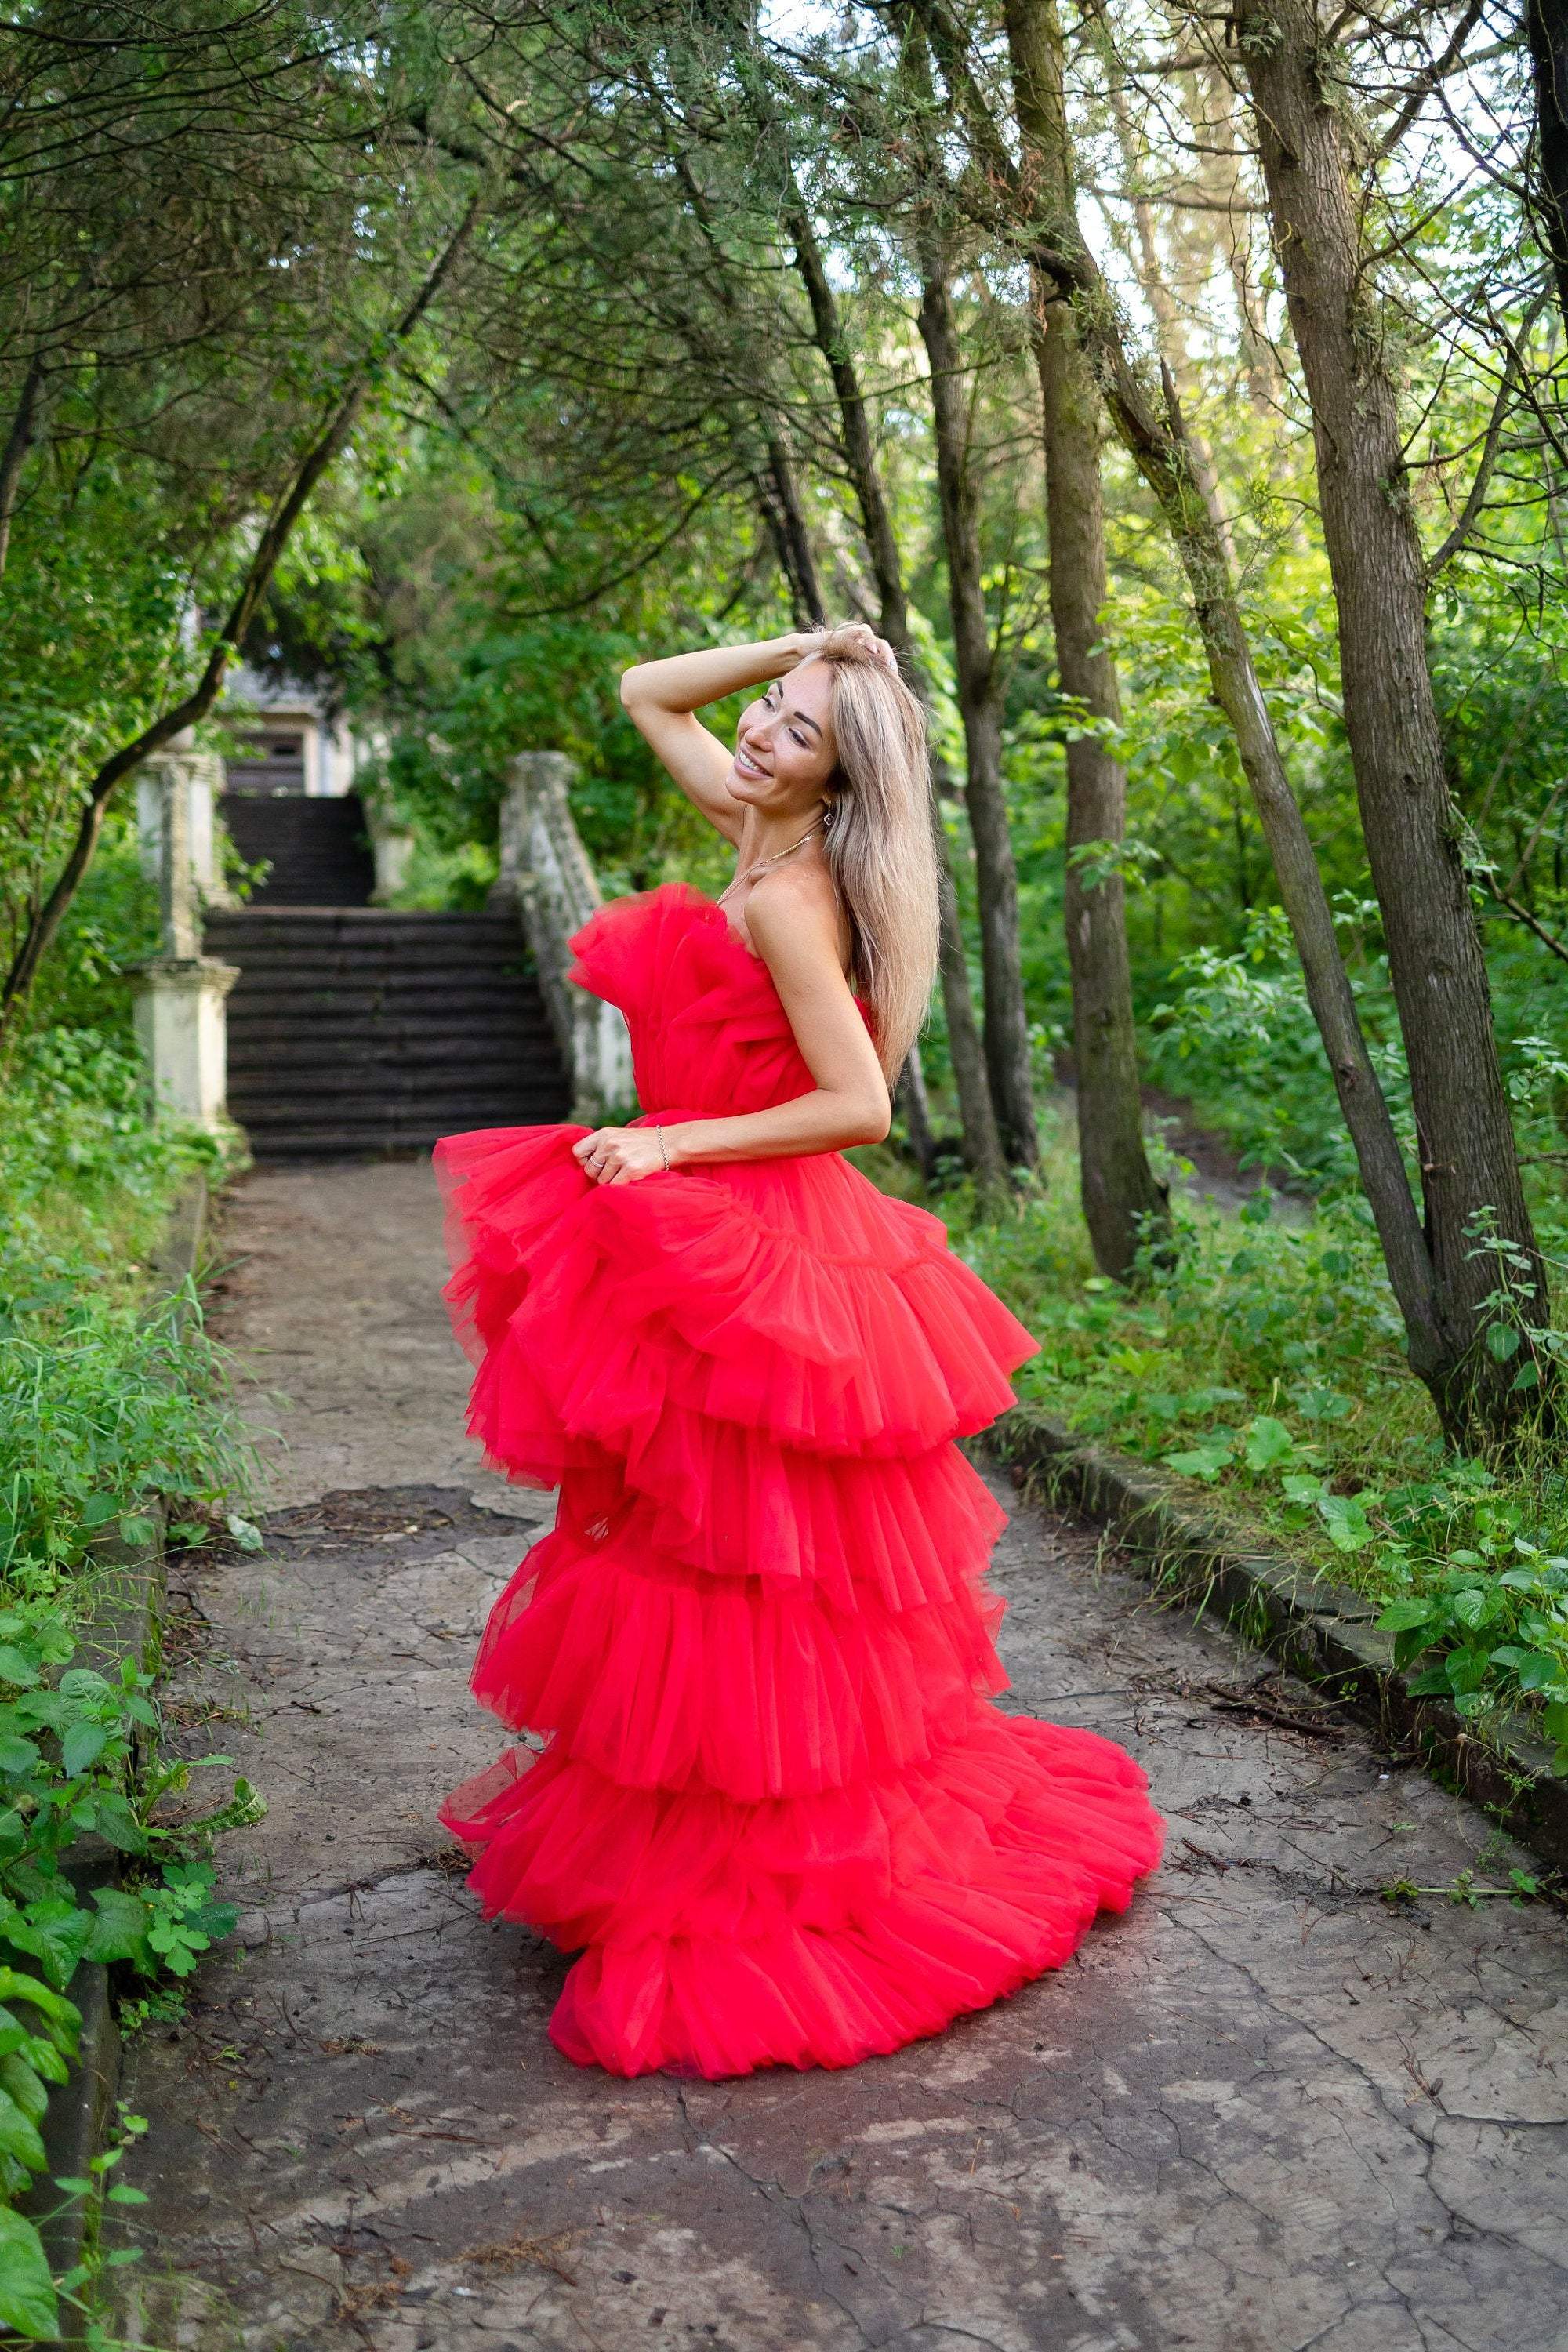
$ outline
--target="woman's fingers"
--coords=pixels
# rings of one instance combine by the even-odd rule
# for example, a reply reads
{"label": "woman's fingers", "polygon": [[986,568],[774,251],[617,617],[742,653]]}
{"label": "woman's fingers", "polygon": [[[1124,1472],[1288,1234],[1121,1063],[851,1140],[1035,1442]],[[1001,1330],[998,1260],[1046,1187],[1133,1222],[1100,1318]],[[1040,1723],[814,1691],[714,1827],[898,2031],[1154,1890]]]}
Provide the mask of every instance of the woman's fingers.
{"label": "woman's fingers", "polygon": [[611,1128],[597,1130],[578,1139],[570,1148],[586,1174],[598,1183],[637,1181],[663,1166],[663,1154],[643,1131]]}

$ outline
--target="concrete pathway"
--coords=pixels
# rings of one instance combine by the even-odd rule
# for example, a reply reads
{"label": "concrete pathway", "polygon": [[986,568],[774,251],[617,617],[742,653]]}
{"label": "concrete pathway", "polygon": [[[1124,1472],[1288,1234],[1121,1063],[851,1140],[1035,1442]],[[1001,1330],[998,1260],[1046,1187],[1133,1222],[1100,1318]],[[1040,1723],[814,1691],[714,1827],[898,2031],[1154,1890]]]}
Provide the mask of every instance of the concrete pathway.
{"label": "concrete pathway", "polygon": [[1485,1822],[1217,1630],[1167,1612],[1079,1527],[1019,1504],[998,1556],[1013,1703],[1113,1734],[1142,1759],[1171,1825],[1168,1861],[1123,1920],[1102,1920],[1070,1966],[936,2040],[846,2073],[627,2084],[574,2068],[543,2038],[564,1962],[518,1927],[483,1925],[432,1816],[437,1798],[498,1745],[465,1684],[486,1605],[553,1506],[479,1475],[460,1433],[467,1370],[446,1331],[436,1193],[424,1166],[255,1176],[229,1211],[223,1332],[252,1366],[273,1502],[266,1555],[191,1559],[175,1572],[168,1710],[187,1752],[228,1752],[269,1797],[268,1819],[221,1849],[240,1931],[200,1972],[186,2020],[149,2032],[132,2052],[128,2095],[152,2127],[129,2173],[153,2201],[123,2211],[149,2256],[128,2272],[151,2344],[210,2352],[615,2352],[679,2347],[743,2352],[1547,2352],[1568,2344],[1568,1953],[1560,1916],[1505,1900],[1385,1902],[1389,1883],[1500,1882],[1519,1856]]}

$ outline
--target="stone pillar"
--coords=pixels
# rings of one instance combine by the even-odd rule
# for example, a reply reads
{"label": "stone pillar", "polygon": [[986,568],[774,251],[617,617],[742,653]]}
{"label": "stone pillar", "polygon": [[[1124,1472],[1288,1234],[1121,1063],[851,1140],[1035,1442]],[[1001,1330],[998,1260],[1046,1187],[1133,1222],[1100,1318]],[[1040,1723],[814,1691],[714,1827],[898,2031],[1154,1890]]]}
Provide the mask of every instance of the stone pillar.
{"label": "stone pillar", "polygon": [[164,1110],[215,1131],[226,1124],[226,998],[238,976],[237,968],[204,956],[200,949],[203,900],[217,896],[213,803],[218,762],[178,744],[148,761],[138,780],[138,815],[143,862],[158,881],[163,952],[139,965],[136,1025],[147,1060],[154,1101]]}
{"label": "stone pillar", "polygon": [[374,881],[371,903],[380,906],[388,905],[404,885],[415,845],[415,834],[401,824],[374,790],[361,788],[360,798],[374,860]]}
{"label": "stone pillar", "polygon": [[572,816],[568,795],[574,767],[566,754],[545,751],[520,754],[511,761],[500,814],[499,873],[491,905],[517,905],[536,964],[541,986],[571,1083],[574,1120],[593,1126],[629,1108],[635,1098],[629,1037],[620,1012],[567,982],[568,940],[602,902],[602,893]]}
{"label": "stone pillar", "polygon": [[137,781],[138,831],[143,870],[162,883],[165,802],[178,798],[185,847],[185,860],[199,905],[230,906],[234,901],[222,876],[216,803],[223,789],[224,763],[220,758],[184,748],[173,748],[154,755],[140,771]]}

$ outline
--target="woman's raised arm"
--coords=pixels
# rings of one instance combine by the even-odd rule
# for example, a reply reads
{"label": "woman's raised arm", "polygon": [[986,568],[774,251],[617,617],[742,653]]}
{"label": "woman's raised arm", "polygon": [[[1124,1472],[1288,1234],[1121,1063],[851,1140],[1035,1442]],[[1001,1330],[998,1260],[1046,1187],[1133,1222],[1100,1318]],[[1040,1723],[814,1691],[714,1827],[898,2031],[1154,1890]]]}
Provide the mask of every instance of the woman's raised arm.
{"label": "woman's raised arm", "polygon": [[639,664],[623,673],[619,697],[631,719],[679,787],[730,841],[739,844],[746,808],[731,795],[728,783],[733,754],[692,714],[731,694],[787,675],[816,642],[807,633],[793,633],[772,640],[741,646],[706,648]]}

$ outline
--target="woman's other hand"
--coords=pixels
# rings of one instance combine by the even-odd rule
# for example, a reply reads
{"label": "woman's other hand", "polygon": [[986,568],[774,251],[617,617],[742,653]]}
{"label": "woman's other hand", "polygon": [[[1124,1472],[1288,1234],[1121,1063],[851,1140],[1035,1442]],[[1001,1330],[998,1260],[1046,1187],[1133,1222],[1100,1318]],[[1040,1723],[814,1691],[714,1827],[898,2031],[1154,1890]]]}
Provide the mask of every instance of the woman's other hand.
{"label": "woman's other hand", "polygon": [[890,643],[880,636],[867,624],[857,622],[838,625],[831,633],[822,632],[807,635],[805,641],[805,652],[814,651],[824,635],[831,634],[838,642],[848,641],[887,668],[898,674],[898,656]]}
{"label": "woman's other hand", "polygon": [[600,1183],[630,1182],[666,1171],[667,1159],[655,1129],[607,1127],[594,1130],[571,1146],[585,1173]]}

